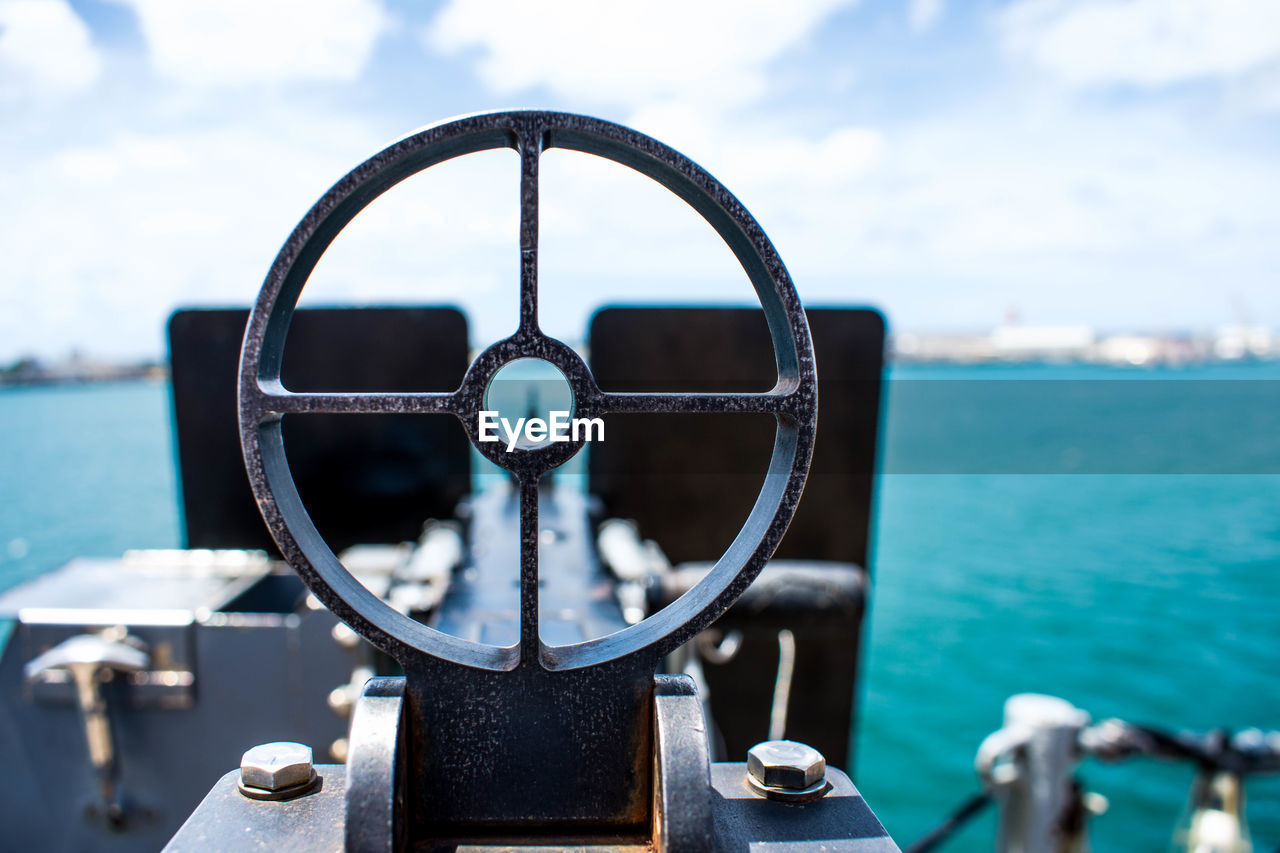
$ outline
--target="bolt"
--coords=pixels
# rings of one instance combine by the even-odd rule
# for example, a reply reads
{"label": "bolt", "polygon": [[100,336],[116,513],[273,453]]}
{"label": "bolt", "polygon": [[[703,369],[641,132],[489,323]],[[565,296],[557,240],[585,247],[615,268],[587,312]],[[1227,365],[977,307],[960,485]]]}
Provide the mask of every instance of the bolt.
{"label": "bolt", "polygon": [[305,784],[313,777],[312,748],[303,744],[288,742],[275,742],[256,746],[245,752],[241,762],[241,786],[273,792]]}
{"label": "bolt", "polygon": [[817,750],[805,744],[786,740],[760,742],[749,750],[747,765],[753,789],[764,789],[779,794],[796,793],[813,794],[820,796],[830,787],[825,784],[826,763],[824,756]]}
{"label": "bolt", "polygon": [[331,635],[333,639],[339,646],[349,649],[355,648],[360,644],[361,638],[353,629],[343,623],[339,622],[334,625],[331,631]]}

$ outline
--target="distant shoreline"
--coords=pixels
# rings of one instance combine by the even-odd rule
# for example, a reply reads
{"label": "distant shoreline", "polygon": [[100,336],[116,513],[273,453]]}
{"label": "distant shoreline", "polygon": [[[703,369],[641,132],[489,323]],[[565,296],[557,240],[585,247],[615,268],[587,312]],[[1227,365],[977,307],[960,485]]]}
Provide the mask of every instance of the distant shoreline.
{"label": "distant shoreline", "polygon": [[[1158,362],[1143,364],[1131,364],[1079,359],[1028,358],[1024,359],[971,359],[902,357],[886,356],[886,369],[897,367],[922,368],[1089,368],[1129,373],[1177,372],[1217,367],[1248,367],[1280,364],[1280,357],[1261,357],[1238,359],[1207,358],[1184,362]],[[24,389],[47,388],[83,388],[121,384],[168,384],[170,377],[168,365],[146,365],[103,370],[80,374],[64,372],[34,373],[16,377],[0,371],[0,392]]]}
{"label": "distant shoreline", "polygon": [[30,389],[63,388],[82,388],[128,384],[167,384],[169,379],[167,369],[158,375],[151,373],[127,374],[105,377],[65,377],[15,381],[0,378],[0,392]]}

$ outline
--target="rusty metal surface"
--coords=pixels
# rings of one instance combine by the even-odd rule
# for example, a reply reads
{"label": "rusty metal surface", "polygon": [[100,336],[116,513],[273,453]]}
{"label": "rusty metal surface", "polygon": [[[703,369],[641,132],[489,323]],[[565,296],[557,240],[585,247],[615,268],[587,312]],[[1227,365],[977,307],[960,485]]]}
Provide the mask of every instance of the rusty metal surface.
{"label": "rusty metal surface", "polygon": [[[263,285],[246,330],[240,365],[239,406],[242,449],[256,500],[282,553],[320,600],[357,631],[401,663],[407,675],[409,810],[419,822],[409,831],[417,838],[458,826],[507,829],[524,826],[639,827],[649,818],[652,677],[659,660],[709,624],[751,583],[784,534],[804,486],[816,429],[817,379],[807,321],[787,271],[763,231],[736,198],[698,166],[663,144],[618,125],[577,115],[543,112],[507,112],[472,116],[426,129],[394,144],[352,171],[316,204],[285,243]],[[564,374],[574,394],[574,416],[590,418],[617,412],[772,414],[777,426],[767,475],[744,526],[703,582],[659,614],[607,637],[561,646],[543,643],[538,622],[538,481],[582,448],[580,440],[506,453],[499,444],[478,442],[478,413],[495,371],[519,357],[548,360]],[[323,251],[347,223],[376,197],[412,174],[455,156],[504,146],[520,152],[520,322],[515,334],[481,351],[454,392],[385,393],[293,392],[283,386],[280,370],[289,323],[302,288]],[[636,169],[676,193],[707,220],[734,252],[756,289],[769,329],[777,375],[773,389],[757,393],[606,393],[576,351],[540,331],[537,314],[538,161],[542,151],[558,147],[594,154]],[[516,477],[521,507],[520,642],[510,647],[489,646],[439,633],[387,607],[345,572],[307,514],[284,457],[281,418],[321,412],[450,414],[456,416],[479,451]]]}

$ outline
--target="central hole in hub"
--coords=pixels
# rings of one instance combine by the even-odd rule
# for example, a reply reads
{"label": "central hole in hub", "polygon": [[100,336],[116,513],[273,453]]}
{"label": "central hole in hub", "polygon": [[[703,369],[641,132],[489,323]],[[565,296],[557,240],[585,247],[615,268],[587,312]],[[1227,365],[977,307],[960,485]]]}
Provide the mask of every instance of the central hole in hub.
{"label": "central hole in hub", "polygon": [[484,395],[484,410],[496,413],[499,434],[504,445],[514,440],[515,447],[522,449],[539,448],[552,443],[552,430],[559,422],[567,423],[574,415],[574,402],[572,390],[564,374],[553,364],[541,358],[521,358],[506,364],[494,373]]}

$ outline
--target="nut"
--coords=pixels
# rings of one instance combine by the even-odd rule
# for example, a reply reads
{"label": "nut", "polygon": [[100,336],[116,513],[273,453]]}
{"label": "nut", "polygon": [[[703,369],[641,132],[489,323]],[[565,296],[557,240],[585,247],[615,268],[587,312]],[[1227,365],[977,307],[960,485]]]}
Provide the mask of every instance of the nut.
{"label": "nut", "polygon": [[748,751],[748,773],[759,783],[767,787],[800,790],[820,784],[825,779],[826,764],[824,756],[814,748],[794,741],[782,740],[761,742]]}
{"label": "nut", "polygon": [[306,783],[313,775],[313,757],[311,748],[303,744],[288,742],[275,742],[256,746],[244,753],[241,763],[241,785],[273,792]]}

